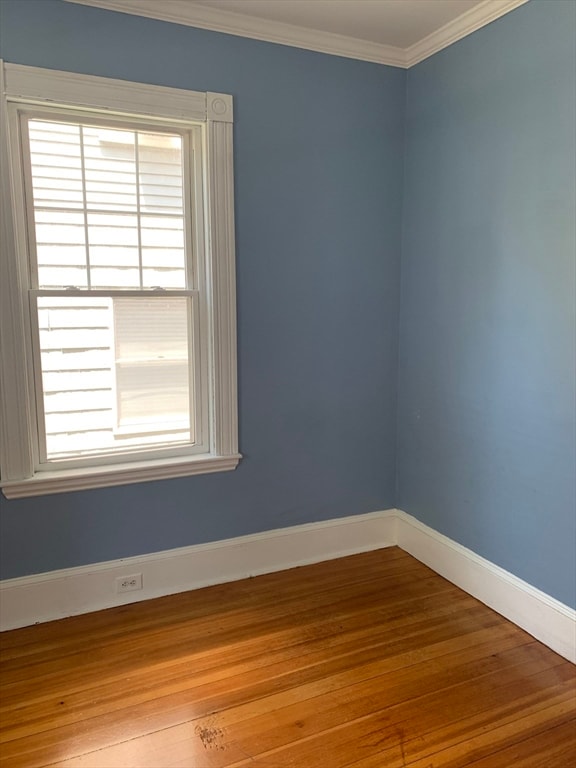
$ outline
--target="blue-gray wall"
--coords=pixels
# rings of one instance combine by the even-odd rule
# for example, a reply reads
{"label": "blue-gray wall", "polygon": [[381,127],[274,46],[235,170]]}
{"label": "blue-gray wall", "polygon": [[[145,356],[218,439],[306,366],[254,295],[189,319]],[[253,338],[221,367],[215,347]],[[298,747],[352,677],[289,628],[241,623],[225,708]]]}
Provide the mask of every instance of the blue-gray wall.
{"label": "blue-gray wall", "polygon": [[[2,0],[2,54],[7,61],[193,89],[231,92],[235,97],[241,451],[246,455],[237,472],[2,503],[2,576],[7,577],[143,553],[267,529],[397,506],[568,604],[575,605],[574,418],[574,210],[574,2],[561,0],[535,0],[408,71],[362,63],[49,0]],[[397,304],[402,301],[400,336]],[[402,291],[398,287],[402,249]]]}
{"label": "blue-gray wall", "polygon": [[1,52],[5,61],[189,89],[228,92],[235,97],[235,155],[239,344],[240,448],[245,458],[235,472],[8,502],[1,497],[1,565],[4,578],[154,551],[393,506],[395,477],[395,422],[405,71],[52,0],[1,0]]}
{"label": "blue-gray wall", "polygon": [[407,85],[407,140],[403,237],[398,469],[399,473],[398,505],[422,521],[570,605],[576,605],[575,404],[575,185],[576,3],[562,0],[534,0],[410,70]]}

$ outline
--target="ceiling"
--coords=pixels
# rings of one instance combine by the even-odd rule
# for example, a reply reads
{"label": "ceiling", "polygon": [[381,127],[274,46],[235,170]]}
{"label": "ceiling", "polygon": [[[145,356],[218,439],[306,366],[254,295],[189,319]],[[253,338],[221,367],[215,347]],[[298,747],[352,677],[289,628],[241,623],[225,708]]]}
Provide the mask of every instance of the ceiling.
{"label": "ceiling", "polygon": [[528,0],[66,0],[73,2],[239,35],[354,58],[405,67],[412,65],[519,6]]}
{"label": "ceiling", "polygon": [[479,5],[483,0],[188,0],[197,5],[263,18],[272,21],[280,22],[402,48],[409,47],[475,6]]}

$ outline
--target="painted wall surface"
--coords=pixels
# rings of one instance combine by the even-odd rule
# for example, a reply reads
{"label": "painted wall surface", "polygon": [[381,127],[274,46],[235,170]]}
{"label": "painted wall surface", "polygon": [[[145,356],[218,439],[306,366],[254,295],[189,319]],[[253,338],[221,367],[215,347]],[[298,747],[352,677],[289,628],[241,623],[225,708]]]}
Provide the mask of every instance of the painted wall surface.
{"label": "painted wall surface", "polygon": [[1,501],[1,568],[5,578],[123,557],[393,506],[395,479],[395,418],[405,79],[401,70],[50,0],[1,0],[1,56],[10,62],[190,89],[232,93],[235,100],[235,165],[239,336],[240,448],[245,457],[236,472],[21,500]]}
{"label": "painted wall surface", "polygon": [[575,186],[576,3],[555,0],[534,0],[410,70],[407,85],[407,142],[403,239],[398,469],[399,477],[398,507],[567,604],[576,605],[575,404]]}

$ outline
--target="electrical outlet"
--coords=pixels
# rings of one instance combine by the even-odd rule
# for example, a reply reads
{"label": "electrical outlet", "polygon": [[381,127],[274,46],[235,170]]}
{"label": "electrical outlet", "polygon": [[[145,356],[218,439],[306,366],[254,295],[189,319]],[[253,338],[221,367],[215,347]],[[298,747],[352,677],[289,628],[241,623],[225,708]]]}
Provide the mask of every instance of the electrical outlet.
{"label": "electrical outlet", "polygon": [[118,577],[115,579],[116,593],[120,593],[141,590],[143,587],[143,580],[142,573],[136,573],[134,574]]}

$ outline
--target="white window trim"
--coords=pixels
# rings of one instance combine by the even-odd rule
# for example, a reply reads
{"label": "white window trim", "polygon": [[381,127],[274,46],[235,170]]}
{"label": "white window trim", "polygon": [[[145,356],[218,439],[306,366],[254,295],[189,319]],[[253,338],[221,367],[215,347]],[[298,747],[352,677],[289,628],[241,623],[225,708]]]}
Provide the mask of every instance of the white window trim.
{"label": "white window trim", "polygon": [[[232,129],[233,118],[232,97],[226,94],[203,93],[9,64],[0,61],[0,131],[5,138],[0,147],[0,181],[2,226],[0,230],[0,397],[0,484],[7,499],[140,482],[235,469],[241,457],[238,451],[235,254],[234,229]],[[27,309],[27,278],[20,254],[26,249],[24,213],[14,201],[21,199],[17,192],[21,181],[12,169],[11,152],[16,151],[16,137],[10,136],[7,102],[41,105],[60,105],[165,119],[204,122],[206,126],[206,192],[205,203],[209,305],[209,329],[212,352],[211,366],[210,453],[81,468],[35,471],[32,444],[36,432],[30,395],[32,384],[27,349],[30,332]]]}

